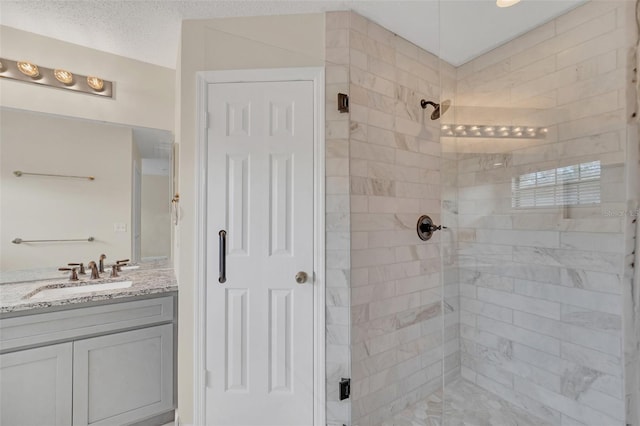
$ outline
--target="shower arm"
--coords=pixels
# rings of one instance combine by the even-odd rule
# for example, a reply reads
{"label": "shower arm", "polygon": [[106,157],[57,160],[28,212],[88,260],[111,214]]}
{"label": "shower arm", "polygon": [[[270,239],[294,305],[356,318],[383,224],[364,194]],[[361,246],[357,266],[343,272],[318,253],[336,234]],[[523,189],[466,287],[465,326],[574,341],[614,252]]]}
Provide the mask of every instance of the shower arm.
{"label": "shower arm", "polygon": [[430,101],[425,101],[427,100],[422,99],[420,104],[423,109],[426,109],[429,104],[435,108],[439,107],[437,106],[439,105],[434,102]]}

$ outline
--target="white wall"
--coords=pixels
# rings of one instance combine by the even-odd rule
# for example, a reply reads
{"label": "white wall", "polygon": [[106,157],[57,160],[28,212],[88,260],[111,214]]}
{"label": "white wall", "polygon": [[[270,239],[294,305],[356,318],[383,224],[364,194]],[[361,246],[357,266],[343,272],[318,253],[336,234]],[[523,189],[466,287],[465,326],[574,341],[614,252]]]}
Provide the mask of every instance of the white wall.
{"label": "white wall", "polygon": [[0,26],[0,49],[3,58],[17,60],[29,60],[39,65],[50,68],[59,67],[81,75],[95,75],[114,82],[115,97],[112,99],[0,78],[0,102],[2,106],[41,112],[168,130],[173,130],[174,124],[175,86],[175,71],[170,69],[103,52],[4,26]]}
{"label": "white wall", "polygon": [[201,20],[187,20],[183,22],[179,61],[177,95],[178,105],[176,133],[179,146],[179,169],[180,219],[177,232],[175,257],[180,287],[179,310],[179,353],[178,402],[180,417],[185,424],[193,423],[193,329],[194,325],[193,308],[193,290],[195,275],[195,226],[196,102],[196,72],[208,70],[316,66],[324,66],[324,14],[299,15]]}
{"label": "white wall", "polygon": [[[131,187],[132,133],[130,128],[4,109],[0,111],[0,201],[2,206],[0,216],[0,270],[4,272],[12,270],[64,266],[68,263],[96,260],[101,253],[106,253],[110,260],[130,258],[131,245]],[[24,239],[65,239],[86,238],[94,236],[97,241],[77,243],[12,244],[11,240],[17,237]],[[95,181],[62,178],[31,176],[16,177],[12,174],[16,169],[25,172],[95,176]],[[114,223],[126,224],[126,232],[114,232]]]}

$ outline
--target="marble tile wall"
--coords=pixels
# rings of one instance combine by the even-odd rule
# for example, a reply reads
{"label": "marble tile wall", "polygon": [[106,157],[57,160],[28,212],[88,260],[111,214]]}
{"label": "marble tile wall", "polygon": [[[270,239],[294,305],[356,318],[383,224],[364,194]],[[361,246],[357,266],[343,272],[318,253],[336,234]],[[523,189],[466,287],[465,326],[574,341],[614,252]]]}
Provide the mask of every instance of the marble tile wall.
{"label": "marble tile wall", "polygon": [[350,13],[349,28],[335,43],[341,46],[348,40],[350,113],[349,141],[351,308],[352,425],[375,426],[442,386],[443,350],[446,355],[445,368],[455,369],[459,362],[457,299],[452,293],[450,303],[444,305],[447,313],[448,340],[443,341],[442,269],[440,258],[441,235],[437,234],[431,241],[423,242],[417,238],[415,227],[420,214],[429,214],[437,224],[441,221],[441,149],[439,141],[439,123],[429,120],[430,111],[425,111],[419,106],[422,98],[438,102],[441,94],[441,69],[454,80],[454,67],[442,68],[437,58],[376,24],[354,13]]}
{"label": "marble tile wall", "polygon": [[[623,288],[624,318],[623,318],[625,366],[624,374],[625,384],[626,423],[630,425],[640,424],[640,284],[640,271],[637,266],[640,252],[640,243],[637,236],[640,231],[638,220],[640,193],[637,186],[640,182],[639,167],[631,172],[636,179],[636,183],[632,189],[635,193],[633,200],[629,202],[629,214],[626,220],[627,231],[625,243],[627,256],[625,274],[623,281]],[[636,151],[640,148],[636,145]]]}
{"label": "marble tile wall", "polygon": [[326,201],[326,272],[327,276],[326,291],[326,401],[327,425],[334,426],[350,424],[351,408],[350,399],[340,401],[338,384],[341,378],[350,376],[350,254],[351,240],[350,236],[349,159],[349,115],[337,112],[337,93],[349,93],[349,56],[348,39],[350,12],[328,12],[325,17],[326,61],[325,69],[326,89],[325,133],[326,145]]}
{"label": "marble tile wall", "polygon": [[[545,126],[549,129],[545,139],[497,139],[443,138],[444,150],[457,158],[455,182],[458,200],[449,203],[459,225],[456,234],[460,308],[461,374],[465,378],[554,425],[621,425],[625,423],[623,300],[626,264],[630,252],[626,182],[627,126],[635,106],[629,106],[628,97],[635,63],[631,54],[636,41],[634,1],[592,1],[458,68],[453,124]],[[601,161],[600,204],[587,206],[560,205],[542,208],[519,208],[512,205],[512,181],[520,175],[593,161]]]}
{"label": "marble tile wall", "polygon": [[[640,264],[640,224],[638,220],[640,215],[640,130],[637,118],[629,124],[627,134],[627,158],[628,166],[627,179],[627,189],[630,215],[626,217],[627,229],[627,252],[631,254],[627,263],[625,289],[623,296],[625,313],[624,317],[625,363],[626,423],[631,425],[640,424]],[[636,67],[630,75],[636,82],[634,89],[629,91],[629,103],[635,112],[640,104],[640,84],[637,77],[637,71],[640,64],[640,37],[636,33],[635,50],[630,54],[630,58],[635,58]],[[628,15],[629,25],[640,25],[640,14],[636,8],[636,13]]]}

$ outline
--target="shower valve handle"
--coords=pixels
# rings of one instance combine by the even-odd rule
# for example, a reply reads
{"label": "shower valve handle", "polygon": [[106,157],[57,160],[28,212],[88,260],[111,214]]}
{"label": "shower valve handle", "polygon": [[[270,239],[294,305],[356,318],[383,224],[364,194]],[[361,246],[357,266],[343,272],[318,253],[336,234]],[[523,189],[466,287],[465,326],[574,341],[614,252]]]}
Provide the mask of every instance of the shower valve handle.
{"label": "shower valve handle", "polygon": [[426,241],[430,239],[435,231],[446,229],[448,227],[440,225],[436,226],[430,217],[426,215],[422,215],[418,220],[416,229],[418,235],[421,240]]}
{"label": "shower valve handle", "polygon": [[420,225],[420,231],[425,232],[433,232],[444,229],[447,229],[447,227],[442,225],[436,226],[432,224],[424,223]]}

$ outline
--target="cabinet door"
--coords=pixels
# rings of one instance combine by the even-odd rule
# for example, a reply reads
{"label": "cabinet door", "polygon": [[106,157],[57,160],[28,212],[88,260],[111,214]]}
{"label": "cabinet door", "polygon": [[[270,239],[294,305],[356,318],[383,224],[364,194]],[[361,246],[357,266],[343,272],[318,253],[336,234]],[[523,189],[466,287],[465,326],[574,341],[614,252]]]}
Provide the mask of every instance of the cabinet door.
{"label": "cabinet door", "polygon": [[73,390],[73,425],[122,425],[173,409],[173,325],[168,324],[137,330],[82,340],[74,342]]}
{"label": "cabinet door", "polygon": [[48,425],[64,426],[71,424],[72,414],[72,343],[64,343],[0,355],[0,424],[5,425],[37,426]]}

